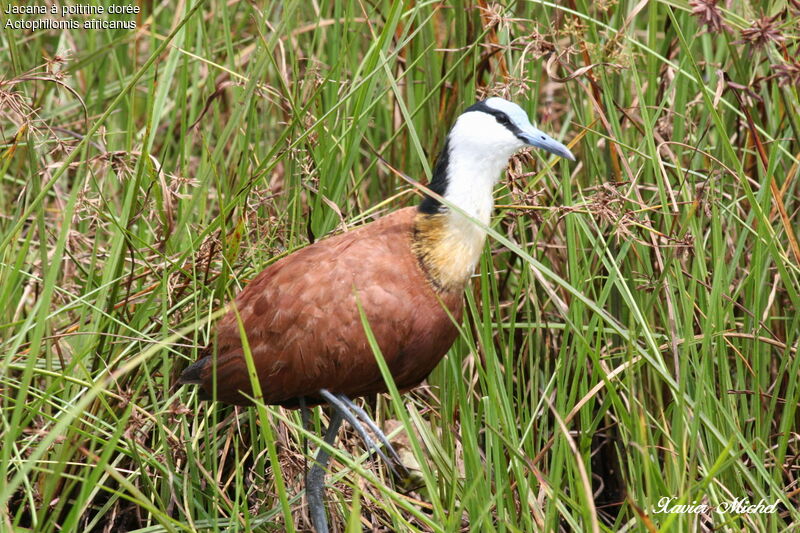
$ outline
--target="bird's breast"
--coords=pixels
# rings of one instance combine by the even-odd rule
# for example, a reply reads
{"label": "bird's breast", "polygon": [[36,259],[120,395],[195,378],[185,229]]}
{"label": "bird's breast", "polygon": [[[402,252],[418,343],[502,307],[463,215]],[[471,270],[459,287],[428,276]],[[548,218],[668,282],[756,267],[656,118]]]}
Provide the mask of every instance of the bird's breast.
{"label": "bird's breast", "polygon": [[482,251],[486,235],[482,229],[460,214],[447,212],[434,214],[417,213],[414,223],[414,232],[412,240],[412,249],[435,289],[448,291],[461,290],[474,272],[478,260]]}
{"label": "bird's breast", "polygon": [[[364,331],[364,322],[368,323],[398,387],[405,390],[418,384],[449,349],[458,333],[455,323],[461,319],[463,283],[454,290],[444,290],[432,283],[414,251],[414,221],[417,215],[414,207],[396,212],[370,224],[299,250],[270,266],[252,281],[237,297],[234,304],[239,314],[232,311],[217,325],[217,347],[219,362],[217,369],[217,397],[232,403],[246,403],[239,391],[250,393],[238,321],[242,321],[267,403],[295,406],[299,397],[313,398],[321,388],[353,397],[385,391],[385,384]],[[203,387],[211,393],[211,376],[207,371]]]}

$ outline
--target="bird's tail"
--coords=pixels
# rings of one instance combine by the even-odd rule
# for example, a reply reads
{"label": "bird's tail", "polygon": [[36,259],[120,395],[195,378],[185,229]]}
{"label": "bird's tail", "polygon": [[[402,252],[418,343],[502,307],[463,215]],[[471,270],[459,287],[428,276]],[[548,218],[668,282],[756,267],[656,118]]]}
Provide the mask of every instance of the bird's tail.
{"label": "bird's tail", "polygon": [[178,380],[178,384],[190,384],[199,385],[203,384],[203,374],[205,369],[211,361],[211,357],[207,356],[198,360],[185,369],[181,374]]}

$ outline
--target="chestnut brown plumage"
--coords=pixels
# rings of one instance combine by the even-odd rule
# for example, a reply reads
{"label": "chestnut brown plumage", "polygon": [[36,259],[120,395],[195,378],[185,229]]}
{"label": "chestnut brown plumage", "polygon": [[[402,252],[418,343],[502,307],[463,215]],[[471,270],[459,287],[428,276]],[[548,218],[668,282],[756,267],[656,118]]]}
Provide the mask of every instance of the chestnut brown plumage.
{"label": "chestnut brown plumage", "polygon": [[[282,258],[255,277],[233,302],[243,324],[266,403],[298,408],[301,397],[311,404],[325,402],[317,395],[320,389],[353,397],[385,392],[386,387],[366,337],[357,303],[358,299],[398,388],[402,390],[413,388],[426,377],[448,350],[457,336],[455,322],[461,318],[463,285],[436,289],[412,249],[415,218],[420,217],[416,208],[405,208],[358,228],[314,244]],[[216,399],[230,404],[249,405],[252,394],[236,313],[232,309],[217,325]],[[200,383],[206,399],[211,397],[214,375],[211,355],[203,358],[184,374],[184,381]]]}
{"label": "chestnut brown plumage", "polygon": [[[491,98],[468,108],[457,120],[436,163],[430,189],[439,196],[428,195],[417,208],[405,208],[370,223],[296,251],[265,269],[234,299],[233,307],[216,326],[216,346],[182,373],[180,382],[201,385],[201,398],[248,406],[253,395],[240,333],[239,320],[247,337],[264,403],[292,407],[329,403],[333,410],[324,441],[332,445],[343,417],[350,421],[371,448],[388,460],[366,432],[365,423],[398,463],[397,455],[372,421],[348,397],[370,395],[388,390],[364,331],[361,307],[399,390],[414,388],[431,372],[455,341],[462,312],[462,294],[482,252],[486,235],[483,227],[490,222],[493,189],[512,154],[527,144],[575,160],[568,148],[533,127],[521,107],[500,98]],[[322,495],[327,452],[321,446],[305,483],[312,521],[317,532],[328,531]]]}

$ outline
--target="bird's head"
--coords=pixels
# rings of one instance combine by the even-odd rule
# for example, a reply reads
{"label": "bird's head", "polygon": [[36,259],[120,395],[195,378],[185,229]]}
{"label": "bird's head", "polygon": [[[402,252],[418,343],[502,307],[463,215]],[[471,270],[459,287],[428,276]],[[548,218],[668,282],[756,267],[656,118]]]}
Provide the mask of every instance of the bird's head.
{"label": "bird's head", "polygon": [[449,134],[449,143],[467,150],[506,159],[525,146],[533,146],[575,162],[575,157],[566,146],[534,127],[523,109],[516,104],[499,97],[493,97],[470,106],[458,119]]}
{"label": "bird's head", "polygon": [[[524,146],[533,146],[573,161],[575,157],[566,146],[534,127],[521,107],[502,98],[493,97],[470,106],[466,111],[459,116],[448,135],[434,168],[429,188],[479,219],[488,222],[492,204],[492,191],[512,155]],[[440,213],[446,208],[431,196],[426,196],[419,208],[420,212],[428,214]]]}
{"label": "bird's head", "polygon": [[420,204],[414,228],[414,251],[437,288],[463,287],[473,271],[483,249],[486,233],[482,226],[489,225],[493,204],[493,190],[513,153],[526,146],[534,146],[573,161],[575,157],[567,147],[534,127],[521,107],[501,98],[494,97],[474,104],[459,116],[449,133],[434,167],[429,190],[444,199],[444,203],[428,193]]}

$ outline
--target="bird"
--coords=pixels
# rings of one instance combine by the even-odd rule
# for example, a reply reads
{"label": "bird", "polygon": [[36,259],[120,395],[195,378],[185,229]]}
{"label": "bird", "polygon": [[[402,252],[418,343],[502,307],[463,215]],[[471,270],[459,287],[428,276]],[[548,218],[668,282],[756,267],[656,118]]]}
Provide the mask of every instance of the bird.
{"label": "bird", "polygon": [[[400,461],[385,436],[352,399],[388,391],[365,331],[362,315],[366,319],[397,388],[403,393],[419,385],[442,359],[457,338],[466,284],[473,275],[486,239],[484,227],[490,223],[493,207],[493,191],[513,154],[529,145],[575,162],[570,149],[533,126],[526,112],[517,104],[495,96],[469,106],[455,121],[435,162],[428,189],[417,206],[403,208],[351,230],[315,242],[272,263],[247,284],[215,327],[216,340],[180,375],[179,383],[199,385],[199,398],[244,406],[257,402],[292,408],[306,408],[327,403],[333,409],[323,441],[332,446],[344,418],[358,430],[366,445],[392,464],[360,422],[366,423],[396,462]],[[329,531],[323,499],[325,471],[330,454],[321,446],[306,476],[306,493],[312,524],[319,533]],[[243,327],[263,397],[254,398],[239,324]]]}

